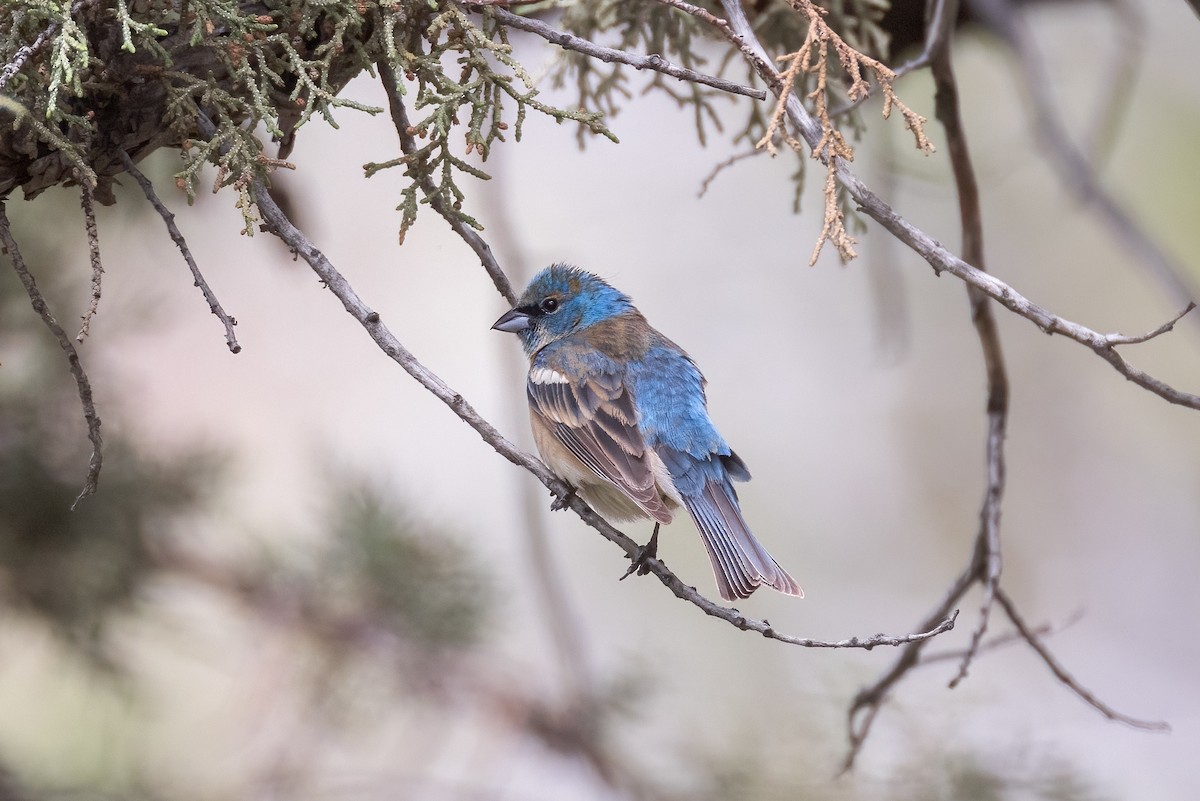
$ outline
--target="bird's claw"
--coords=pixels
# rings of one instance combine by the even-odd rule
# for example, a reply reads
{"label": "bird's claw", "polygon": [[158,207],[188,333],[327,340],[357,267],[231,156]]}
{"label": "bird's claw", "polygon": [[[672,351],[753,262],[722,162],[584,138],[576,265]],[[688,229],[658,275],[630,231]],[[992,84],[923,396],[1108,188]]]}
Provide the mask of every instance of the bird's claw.
{"label": "bird's claw", "polygon": [[568,489],[566,493],[560,496],[556,496],[552,502],[550,507],[551,511],[559,511],[567,508],[576,496],[576,488],[572,486],[568,485]]}
{"label": "bird's claw", "polygon": [[656,522],[652,535],[648,543],[640,549],[637,555],[632,558],[631,564],[619,580],[623,580],[636,572],[639,575],[646,575],[651,571],[647,561],[657,558],[657,550],[659,523]]}

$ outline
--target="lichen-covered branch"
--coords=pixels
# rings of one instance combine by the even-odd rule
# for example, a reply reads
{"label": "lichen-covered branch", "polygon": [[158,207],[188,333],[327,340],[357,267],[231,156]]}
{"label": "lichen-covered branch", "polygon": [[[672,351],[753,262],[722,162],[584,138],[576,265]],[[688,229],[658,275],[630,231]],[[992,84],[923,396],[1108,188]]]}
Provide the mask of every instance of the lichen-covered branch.
{"label": "lichen-covered branch", "polygon": [[98,310],[102,292],[102,278],[104,271],[100,253],[98,231],[91,189],[85,181],[81,186],[81,207],[83,211],[89,248],[89,256],[92,273],[90,299],[88,307],[82,319],[82,324],[76,338],[81,343],[89,333],[91,322]]}
{"label": "lichen-covered branch", "polygon": [[[138,161],[160,146],[179,148],[183,163],[176,182],[192,197],[205,165],[216,164],[218,185],[233,187],[250,233],[255,229],[246,188],[252,178],[266,179],[281,162],[267,158],[253,132],[260,124],[280,142],[280,160],[287,157],[299,129],[315,116],[336,126],[335,112],[346,110],[374,114],[384,111],[342,95],[352,77],[383,62],[410,84],[413,134],[420,139],[427,175],[452,207],[463,198],[462,177],[487,178],[471,155],[483,160],[510,129],[517,139],[529,110],[580,124],[584,130],[612,138],[600,112],[552,106],[541,100],[534,81],[513,54],[505,28],[489,15],[479,20],[458,3],[409,0],[381,4],[344,0],[316,3],[294,0],[272,3],[193,0],[185,4],[133,4],[120,0],[81,0],[67,16],[51,11],[53,4],[18,4],[0,11],[0,56],[6,85],[0,113],[0,198],[20,187],[28,197],[83,176],[99,203],[113,203],[112,179],[124,170],[121,152]],[[209,138],[195,136],[201,111],[217,125],[217,135]],[[414,199],[405,221],[417,210]]]}

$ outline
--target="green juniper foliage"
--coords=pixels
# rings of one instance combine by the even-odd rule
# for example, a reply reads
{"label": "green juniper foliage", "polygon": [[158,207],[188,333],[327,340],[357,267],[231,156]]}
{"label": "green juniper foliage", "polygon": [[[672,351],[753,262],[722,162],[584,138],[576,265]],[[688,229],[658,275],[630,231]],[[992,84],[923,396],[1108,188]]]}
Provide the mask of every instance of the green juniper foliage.
{"label": "green juniper foliage", "polygon": [[330,491],[331,506],[327,521],[329,540],[319,553],[311,583],[330,612],[348,619],[361,618],[379,621],[399,638],[427,650],[463,648],[479,643],[486,634],[489,605],[498,603],[496,590],[482,566],[458,536],[412,517],[381,488],[364,479],[344,475]]}
{"label": "green juniper foliage", "polygon": [[[476,152],[485,160],[495,140],[505,141],[504,133],[509,127],[502,114],[506,97],[517,105],[514,137],[519,140],[527,109],[531,108],[559,120],[580,122],[582,129],[616,141],[616,137],[602,124],[602,113],[559,109],[537,100],[533,80],[514,56],[505,30],[486,16],[479,26],[459,7],[450,3],[422,28],[410,28],[405,36],[385,35],[384,40],[392,49],[386,54],[386,63],[417,85],[414,107],[420,116],[410,124],[407,132],[425,142],[413,152],[384,163],[370,163],[364,166],[368,177],[385,168],[403,165],[412,180],[403,192],[401,238],[416,218],[420,178],[433,179],[439,197],[448,203],[453,213],[477,229],[482,226],[460,211],[465,195],[455,183],[456,173],[464,173],[486,180],[488,175],[454,154],[450,134],[464,126],[465,153]],[[458,74],[447,72],[447,60],[459,66]],[[396,88],[403,94],[405,87],[401,82]]]}
{"label": "green juniper foliage", "polygon": [[[436,191],[453,210],[464,197],[456,182],[462,174],[487,177],[463,158],[473,152],[485,159],[495,141],[505,139],[505,110],[515,106],[515,137],[529,109],[582,124],[586,129],[613,138],[597,113],[555,108],[539,100],[531,78],[513,56],[505,33],[486,13],[470,15],[457,3],[401,0],[392,3],[363,0],[268,0],[254,4],[221,0],[82,0],[71,7],[55,0],[7,1],[0,13],[0,60],[9,65],[23,57],[24,65],[2,86],[5,124],[0,131],[0,197],[21,185],[29,197],[54,184],[84,181],[94,186],[102,202],[112,202],[110,177],[120,171],[117,147],[136,157],[162,145],[180,148],[183,164],[176,183],[193,197],[202,165],[218,165],[217,186],[236,186],[249,224],[248,183],[267,176],[279,162],[266,157],[254,131],[261,124],[288,152],[296,130],[316,114],[335,127],[334,109],[347,108],[374,114],[383,110],[339,96],[351,78],[384,62],[405,79],[398,88],[415,112],[410,132],[423,141],[415,154],[368,167],[369,173],[403,164],[411,181],[402,204],[407,228],[416,212],[418,180],[432,177]],[[216,133],[206,140],[197,134],[201,113],[211,120]],[[30,46],[49,30],[37,51]]]}
{"label": "green juniper foliage", "polygon": [[[565,109],[542,102],[532,79],[513,53],[506,31],[486,8],[442,0],[76,0],[0,0],[0,60],[6,65],[0,83],[0,199],[19,186],[30,197],[55,184],[86,182],[101,202],[112,203],[111,179],[123,169],[118,149],[138,159],[160,146],[178,148],[183,162],[176,183],[193,198],[204,165],[217,165],[215,188],[234,186],[250,234],[253,230],[252,180],[263,179],[284,162],[267,156],[254,132],[261,127],[280,143],[279,159],[286,158],[298,129],[316,115],[336,127],[335,110],[383,111],[340,95],[349,81],[361,73],[393,75],[411,121],[404,132],[416,145],[400,157],[364,165],[368,175],[399,166],[408,180],[401,192],[401,238],[415,219],[419,205],[437,199],[441,208],[476,228],[480,226],[463,211],[462,175],[488,178],[478,165],[510,129],[517,140],[529,109],[617,141],[603,120],[633,95],[626,66],[601,64],[575,51],[563,51],[554,82],[576,86],[578,105]],[[688,68],[724,73],[742,62],[706,22],[661,3],[624,0],[551,0],[517,8],[524,13],[551,13],[555,25],[583,37],[631,51],[659,54]],[[878,22],[888,0],[826,0],[827,19],[853,47],[878,54],[887,43]],[[748,3],[758,33],[772,52],[792,52],[803,43],[808,20],[785,0]],[[692,113],[701,142],[722,123],[715,106],[717,90],[651,73],[645,90],[664,91]],[[755,142],[766,132],[769,104],[743,103],[747,115],[734,140]],[[211,129],[197,121],[202,114],[213,124]],[[719,14],[719,3],[702,4]]]}

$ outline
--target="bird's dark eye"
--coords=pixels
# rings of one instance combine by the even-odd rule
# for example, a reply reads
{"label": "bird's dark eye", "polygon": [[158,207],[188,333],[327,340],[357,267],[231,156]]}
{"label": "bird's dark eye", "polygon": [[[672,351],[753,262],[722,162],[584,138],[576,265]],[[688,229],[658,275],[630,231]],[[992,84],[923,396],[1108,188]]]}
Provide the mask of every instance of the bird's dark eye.
{"label": "bird's dark eye", "polygon": [[545,313],[550,314],[558,310],[559,306],[559,300],[554,297],[547,297],[539,305],[540,310]]}

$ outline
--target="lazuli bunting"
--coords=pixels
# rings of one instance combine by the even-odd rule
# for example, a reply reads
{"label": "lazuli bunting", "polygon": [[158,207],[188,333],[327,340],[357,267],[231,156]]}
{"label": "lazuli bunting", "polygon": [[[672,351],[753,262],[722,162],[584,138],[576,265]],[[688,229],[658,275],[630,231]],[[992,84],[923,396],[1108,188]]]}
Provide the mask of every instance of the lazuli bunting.
{"label": "lazuli bunting", "polygon": [[731,481],[749,481],[749,471],[716,430],[706,411],[705,379],[688,354],[652,327],[626,296],[595,275],[568,265],[554,264],[535,276],[516,305],[494,324],[493,329],[517,333],[530,360],[527,389],[533,435],[540,455],[553,472],[574,488],[597,511],[613,522],[650,518],[655,521],[654,534],[642,557],[654,554],[659,524],[671,523],[673,511],[683,505],[695,522],[710,560],[721,597],[728,601],[748,597],[761,584],[790,595],[803,596],[802,590],[753,535],[743,517]]}

